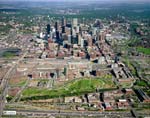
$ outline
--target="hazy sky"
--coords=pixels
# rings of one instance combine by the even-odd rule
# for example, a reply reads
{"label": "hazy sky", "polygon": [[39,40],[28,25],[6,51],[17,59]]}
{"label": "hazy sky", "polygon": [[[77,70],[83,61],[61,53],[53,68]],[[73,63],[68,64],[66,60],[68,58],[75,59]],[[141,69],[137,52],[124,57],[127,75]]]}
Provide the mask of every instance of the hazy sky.
{"label": "hazy sky", "polygon": [[11,1],[59,1],[59,2],[63,1],[67,2],[71,1],[75,2],[76,1],[81,2],[79,1],[84,1],[87,2],[85,1],[91,2],[95,1],[104,2],[136,2],[134,1],[141,2],[146,2],[150,1],[150,0],[0,0],[1,1],[6,1],[4,2]]}
{"label": "hazy sky", "polygon": [[39,1],[40,2],[48,2],[53,1],[61,3],[62,2],[76,2],[81,3],[79,2],[83,3],[83,2],[87,3],[85,2],[90,3],[94,3],[95,1],[101,3],[114,3],[112,4],[119,3],[148,3],[149,5],[150,1],[150,0],[0,0],[0,2],[6,2],[4,3],[11,2],[22,1],[29,2],[33,2],[31,1],[35,2]]}

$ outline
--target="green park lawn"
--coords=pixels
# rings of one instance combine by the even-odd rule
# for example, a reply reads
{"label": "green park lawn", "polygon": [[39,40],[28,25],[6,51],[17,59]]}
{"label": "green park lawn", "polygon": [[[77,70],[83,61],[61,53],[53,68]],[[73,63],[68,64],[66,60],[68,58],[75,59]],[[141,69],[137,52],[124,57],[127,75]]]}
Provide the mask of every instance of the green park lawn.
{"label": "green park lawn", "polygon": [[138,51],[147,55],[150,55],[150,48],[148,48],[138,47],[137,50]]}
{"label": "green park lawn", "polygon": [[10,52],[4,52],[3,57],[8,58],[12,58],[16,55],[14,53]]}
{"label": "green park lawn", "polygon": [[146,87],[148,83],[145,83],[147,82],[143,80],[139,81],[139,80],[135,82],[137,83],[134,83],[138,86],[141,86]]}
{"label": "green park lawn", "polygon": [[113,82],[109,77],[109,79],[107,78],[94,78],[90,79],[89,78],[85,79],[79,79],[67,84],[66,86],[62,86],[57,89],[53,90],[55,89],[50,90],[48,89],[44,89],[43,87],[43,89],[36,87],[30,87],[24,90],[23,93],[22,100],[32,100],[45,99],[61,97],[77,95],[81,95],[86,93],[95,92],[97,88],[98,89],[102,90],[105,89],[109,89],[114,88],[116,87]]}

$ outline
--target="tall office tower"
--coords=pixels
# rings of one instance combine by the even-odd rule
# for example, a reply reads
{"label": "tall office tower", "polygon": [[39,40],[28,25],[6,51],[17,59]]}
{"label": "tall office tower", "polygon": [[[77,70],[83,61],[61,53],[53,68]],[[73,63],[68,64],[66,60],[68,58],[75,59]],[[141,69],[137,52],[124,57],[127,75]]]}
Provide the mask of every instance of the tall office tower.
{"label": "tall office tower", "polygon": [[65,19],[66,18],[62,17],[62,22],[61,20],[62,24],[61,22],[62,33],[65,33],[65,25],[66,27]]}
{"label": "tall office tower", "polygon": [[83,28],[79,27],[79,32],[81,35],[82,37],[82,29]]}
{"label": "tall office tower", "polygon": [[70,31],[70,35],[72,36],[73,35],[73,31],[71,26]]}
{"label": "tall office tower", "polygon": [[73,18],[73,27],[77,27],[78,25],[78,19],[77,18]]}
{"label": "tall office tower", "polygon": [[50,39],[53,39],[54,37],[54,32],[50,32]]}
{"label": "tall office tower", "polygon": [[93,35],[96,36],[97,34],[97,30],[98,30],[95,26],[92,31]]}
{"label": "tall office tower", "polygon": [[99,41],[100,39],[100,35],[98,31],[96,33],[96,41]]}
{"label": "tall office tower", "polygon": [[58,31],[58,22],[56,20],[55,25],[55,30]]}
{"label": "tall office tower", "polygon": [[66,26],[66,20],[63,16],[62,19],[62,25],[61,23],[62,26]]}
{"label": "tall office tower", "polygon": [[62,34],[62,40],[65,41],[67,40],[67,35],[66,34]]}
{"label": "tall office tower", "polygon": [[50,24],[47,24],[47,34],[50,34],[50,28],[51,30]]}
{"label": "tall office tower", "polygon": [[93,27],[97,27],[101,28],[101,21],[98,19],[97,18],[93,26]]}
{"label": "tall office tower", "polygon": [[62,17],[61,22],[61,26],[64,26],[64,17]]}
{"label": "tall office tower", "polygon": [[88,43],[88,46],[92,46],[93,44],[91,35],[89,35],[87,39]]}
{"label": "tall office tower", "polygon": [[81,34],[77,34],[78,36],[78,45],[81,45],[81,37],[82,39]]}
{"label": "tall office tower", "polygon": [[80,31],[80,27],[78,25],[76,28],[76,33],[79,33]]}
{"label": "tall office tower", "polygon": [[75,36],[76,35],[76,31],[73,27],[72,29],[72,35]]}
{"label": "tall office tower", "polygon": [[70,45],[72,41],[71,36],[72,35],[68,35],[68,42]]}
{"label": "tall office tower", "polygon": [[68,23],[67,22],[66,27],[71,28],[72,26],[72,24]]}
{"label": "tall office tower", "polygon": [[77,33],[76,36],[75,44],[78,44],[79,40],[79,35]]}
{"label": "tall office tower", "polygon": [[71,45],[73,42],[73,31],[72,26],[70,30],[72,31],[70,31],[71,39]]}
{"label": "tall office tower", "polygon": [[59,34],[59,31],[56,31],[56,39],[58,42],[60,38]]}
{"label": "tall office tower", "polygon": [[77,36],[75,35],[72,36],[71,44],[77,44],[78,43],[77,40]]}
{"label": "tall office tower", "polygon": [[81,48],[84,48],[84,39],[82,37],[81,42]]}
{"label": "tall office tower", "polygon": [[62,26],[62,33],[65,33],[65,26]]}

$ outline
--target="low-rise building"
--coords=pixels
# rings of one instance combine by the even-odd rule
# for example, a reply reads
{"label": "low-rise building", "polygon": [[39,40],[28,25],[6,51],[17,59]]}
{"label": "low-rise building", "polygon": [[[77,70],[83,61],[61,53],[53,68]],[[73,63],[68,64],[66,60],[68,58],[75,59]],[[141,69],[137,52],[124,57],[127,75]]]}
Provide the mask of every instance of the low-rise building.
{"label": "low-rise building", "polygon": [[129,104],[126,99],[119,99],[119,102],[118,100],[117,105],[118,109],[127,109],[129,106]]}

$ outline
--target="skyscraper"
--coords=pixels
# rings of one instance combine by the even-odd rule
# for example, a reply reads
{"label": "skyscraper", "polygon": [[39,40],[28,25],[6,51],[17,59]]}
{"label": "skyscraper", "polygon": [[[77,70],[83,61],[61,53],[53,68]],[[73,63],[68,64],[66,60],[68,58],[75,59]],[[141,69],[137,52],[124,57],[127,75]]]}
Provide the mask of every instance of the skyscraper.
{"label": "skyscraper", "polygon": [[64,17],[62,17],[62,22],[61,20],[62,24],[61,22],[62,33],[65,33],[66,21]]}
{"label": "skyscraper", "polygon": [[56,31],[56,39],[58,42],[60,38],[59,34],[59,31]]}
{"label": "skyscraper", "polygon": [[73,42],[73,28],[71,26],[70,36],[71,34],[71,45]]}
{"label": "skyscraper", "polygon": [[63,16],[62,19],[62,25],[61,23],[62,26],[66,26],[66,20]]}
{"label": "skyscraper", "polygon": [[77,27],[78,25],[78,19],[77,18],[73,18],[73,27]]}
{"label": "skyscraper", "polygon": [[62,33],[65,33],[65,26],[62,26]]}
{"label": "skyscraper", "polygon": [[73,36],[69,35],[68,36],[68,42],[70,45],[72,41],[71,37]]}
{"label": "skyscraper", "polygon": [[56,37],[56,41],[59,42],[60,41],[60,37],[58,29],[58,22],[56,20],[55,25]]}
{"label": "skyscraper", "polygon": [[47,24],[47,34],[50,34],[50,28],[51,30],[50,24]]}
{"label": "skyscraper", "polygon": [[58,28],[58,22],[56,20],[55,25],[55,29],[57,32]]}
{"label": "skyscraper", "polygon": [[81,38],[81,48],[84,48],[84,40],[85,39]]}

